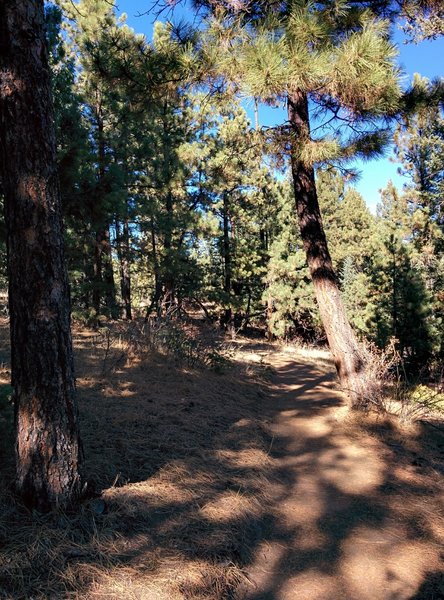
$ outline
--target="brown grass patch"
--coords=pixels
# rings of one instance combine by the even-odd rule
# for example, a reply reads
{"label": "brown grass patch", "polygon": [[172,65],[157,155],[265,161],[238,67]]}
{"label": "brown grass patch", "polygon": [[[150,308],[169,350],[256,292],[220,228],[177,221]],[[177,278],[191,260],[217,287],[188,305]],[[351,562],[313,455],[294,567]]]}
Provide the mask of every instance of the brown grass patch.
{"label": "brown grass patch", "polygon": [[134,329],[116,325],[101,333],[75,328],[75,339],[82,434],[86,453],[85,475],[90,483],[91,498],[74,514],[31,515],[10,492],[12,477],[12,410],[7,401],[8,383],[7,326],[0,328],[0,383],[3,401],[0,412],[0,598],[11,600],[123,600],[226,600],[277,597],[290,600],[348,600],[353,597],[371,600],[441,598],[443,587],[440,554],[444,538],[442,506],[442,432],[426,422],[405,426],[397,418],[383,413],[343,414],[343,399],[334,389],[330,358],[324,353],[288,353],[266,344],[237,339],[222,347],[215,331],[203,332],[191,323],[183,336],[174,337],[174,360],[168,354],[168,343],[148,343],[134,336]]}
{"label": "brown grass patch", "polygon": [[[243,578],[241,564],[247,560],[252,538],[257,537],[269,474],[268,454],[269,441],[256,413],[261,388],[257,382],[263,371],[238,357],[222,375],[208,368],[193,368],[156,351],[130,352],[123,328],[109,339],[90,330],[77,328],[74,332],[82,436],[86,458],[84,467],[91,493],[101,497],[84,503],[75,515],[29,513],[11,493],[13,474],[11,436],[2,451],[0,493],[0,597],[8,600],[62,598],[178,600],[230,598]],[[2,355],[5,386],[8,378],[7,351]],[[6,347],[8,332],[4,322],[0,334]],[[13,427],[7,414],[4,426]]]}

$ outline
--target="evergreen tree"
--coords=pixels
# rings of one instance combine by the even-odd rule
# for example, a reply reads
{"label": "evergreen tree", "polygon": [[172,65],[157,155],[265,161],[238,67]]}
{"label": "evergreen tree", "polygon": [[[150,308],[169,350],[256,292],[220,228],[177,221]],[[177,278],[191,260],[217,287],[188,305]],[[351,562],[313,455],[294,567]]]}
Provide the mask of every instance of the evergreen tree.
{"label": "evergreen tree", "polygon": [[73,367],[68,280],[64,261],[60,193],[58,184],[52,102],[44,25],[43,1],[29,0],[18,3],[9,0],[0,4],[0,78],[0,149],[4,194],[8,252],[9,299],[12,357],[11,363],[16,425],[16,486],[25,503],[39,510],[67,507],[78,499],[80,492],[80,448]]}
{"label": "evergreen tree", "polygon": [[370,300],[371,275],[373,271],[373,254],[374,250],[372,239],[375,229],[375,221],[368,209],[363,198],[354,188],[347,185],[339,171],[330,168],[317,170],[317,190],[328,242],[335,270],[340,276],[340,286],[343,293],[343,299],[349,319],[356,331],[363,335],[371,337],[371,323],[375,308],[374,301]]}
{"label": "evergreen tree", "polygon": [[346,182],[339,171],[331,168],[318,169],[316,173],[316,181],[319,200],[323,221],[334,266],[336,271],[340,272],[347,257],[353,258],[355,266],[363,269],[371,257],[371,248],[370,241],[374,227],[374,219],[366,205],[364,199],[355,188]]}
{"label": "evergreen tree", "polygon": [[[320,3],[295,2],[287,4],[283,13],[279,14],[282,3],[263,8],[256,21],[250,19],[247,26],[235,15],[227,21],[226,14],[213,23],[210,32],[215,41],[214,46],[227,48],[226,58],[219,62],[219,68],[250,96],[272,102],[285,99],[288,107],[288,127],[283,137],[290,156],[299,226],[322,320],[341,382],[350,395],[352,404],[359,405],[368,393],[363,356],[345,313],[324,232],[315,184],[314,165],[325,160],[351,156],[361,152],[371,154],[378,150],[380,138],[376,130],[369,132],[369,125],[376,117],[395,110],[400,96],[396,69],[393,63],[396,50],[389,44],[386,24],[366,12],[352,11],[343,3],[334,6]],[[310,106],[316,106],[318,117],[324,110],[330,124],[338,116],[341,120],[354,119],[354,133],[361,127],[361,134],[346,141],[338,133],[336,137],[314,138],[310,132]]]}
{"label": "evergreen tree", "polygon": [[275,225],[270,246],[270,257],[267,267],[266,280],[266,288],[264,292],[264,300],[268,306],[268,317],[267,321],[269,334],[281,338],[291,337],[295,334],[305,341],[313,341],[321,337],[318,311],[313,299],[313,291],[300,236],[297,220],[294,210],[294,200],[289,183],[283,187],[279,197],[279,204],[275,219]]}
{"label": "evergreen tree", "polygon": [[425,287],[421,270],[414,266],[415,249],[411,241],[410,217],[408,211],[407,198],[398,192],[391,182],[382,194],[382,203],[379,209],[379,218],[377,238],[378,242],[375,248],[374,295],[377,299],[375,315],[378,343],[384,347],[391,337],[395,338],[400,355],[404,358],[408,367],[416,370],[426,365],[433,347],[431,323],[430,298]]}
{"label": "evergreen tree", "polygon": [[429,297],[429,308],[433,316],[429,318],[434,352],[441,352],[443,340],[442,333],[444,317],[442,306],[442,298],[444,291],[444,217],[442,207],[442,199],[444,192],[444,122],[441,110],[437,104],[429,99],[433,94],[433,86],[425,79],[415,76],[412,89],[422,93],[423,97],[428,99],[418,104],[412,110],[405,114],[395,133],[395,151],[397,159],[401,164],[400,171],[409,181],[404,187],[405,206],[409,216],[411,255],[412,265],[420,274]]}
{"label": "evergreen tree", "polygon": [[[219,268],[215,265],[215,274],[220,276],[213,279],[214,292],[225,307],[222,323],[226,326],[232,326],[235,313],[250,314],[252,308],[261,303],[262,289],[262,279],[265,273],[270,239],[270,215],[273,210],[275,195],[272,182],[263,166],[262,147],[260,140],[252,130],[244,110],[235,102],[231,101],[220,109],[220,115],[216,117],[211,131],[204,141],[207,149],[204,187],[209,209],[219,221],[220,234],[216,240],[218,248]],[[222,294],[216,291],[222,289]]]}
{"label": "evergreen tree", "polygon": [[[93,259],[85,268],[89,274],[91,298],[91,303],[97,316],[101,313],[103,307],[108,315],[114,317],[118,316],[114,270],[113,266],[112,231],[116,226],[116,208],[121,209],[126,215],[125,200],[128,191],[123,183],[126,146],[119,140],[119,156],[116,155],[116,136],[128,122],[128,104],[123,97],[128,91],[128,86],[123,86],[109,77],[109,73],[116,61],[116,52],[121,60],[130,57],[136,42],[134,32],[116,19],[112,4],[104,0],[83,0],[77,3],[61,2],[70,21],[68,31],[77,66],[77,88],[84,104],[83,119],[87,122],[90,133],[91,151],[89,164],[93,173],[88,186],[82,192],[84,223],[87,229],[83,234],[89,241]],[[124,250],[127,227],[123,216],[123,232],[118,237],[121,283],[127,316],[131,316],[131,303],[129,294],[128,271],[124,266],[128,259],[128,252]],[[120,220],[117,226],[120,233]]]}
{"label": "evergreen tree", "polygon": [[444,8],[441,0],[405,0],[400,3],[401,9],[401,16],[404,20],[404,29],[414,42],[418,43],[424,40],[433,39],[444,34]]}
{"label": "evergreen tree", "polygon": [[[422,252],[434,252],[438,247],[442,247],[442,242],[444,223],[444,216],[442,206],[442,198],[444,194],[444,119],[438,105],[427,102],[427,105],[418,105],[414,111],[404,115],[395,135],[395,150],[397,159],[401,164],[400,172],[409,179],[409,183],[404,187],[408,197],[409,210],[412,215],[414,229],[413,233],[415,245]],[[417,91],[422,89],[426,97],[431,90],[429,81],[416,74],[412,87]]]}
{"label": "evergreen tree", "polygon": [[49,50],[49,63],[51,69],[56,131],[58,168],[65,226],[65,237],[67,261],[71,292],[71,299],[75,313],[78,308],[89,309],[91,304],[92,276],[93,268],[91,257],[94,253],[91,230],[91,218],[89,206],[95,189],[94,156],[93,149],[90,142],[87,121],[84,117],[82,97],[77,87],[75,61],[62,34],[62,11],[54,5],[47,5],[45,10],[46,26]]}

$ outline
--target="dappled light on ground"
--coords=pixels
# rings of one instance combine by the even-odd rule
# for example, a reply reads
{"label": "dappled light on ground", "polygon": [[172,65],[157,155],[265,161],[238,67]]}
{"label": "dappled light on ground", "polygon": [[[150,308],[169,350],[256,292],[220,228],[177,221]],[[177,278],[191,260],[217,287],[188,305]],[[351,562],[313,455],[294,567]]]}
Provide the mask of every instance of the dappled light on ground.
{"label": "dappled light on ground", "polygon": [[[440,598],[442,593],[435,578],[427,592],[419,592],[430,572],[442,574],[441,550],[444,537],[439,479],[433,469],[427,469],[427,458],[421,472],[409,479],[402,475],[411,470],[411,458],[381,416],[376,421],[379,435],[370,435],[365,425],[351,417],[344,419],[341,396],[330,388],[324,378],[317,377],[312,366],[300,364],[283,354],[274,356],[272,360],[277,372],[274,396],[263,403],[264,414],[268,413],[274,438],[274,472],[279,474],[280,484],[274,497],[273,510],[274,520],[267,537],[258,547],[253,560],[247,568],[250,582],[246,587],[246,598],[253,600],[406,600],[413,597]],[[402,456],[395,456],[391,448],[397,443]],[[372,431],[371,418],[367,428]]]}
{"label": "dappled light on ground", "polygon": [[81,330],[75,333],[80,407],[90,496],[76,515],[30,515],[7,490],[12,478],[11,447],[0,445],[2,472],[0,531],[0,598],[127,600],[432,600],[442,597],[441,547],[444,540],[438,453],[440,431],[418,424],[407,433],[385,417],[347,417],[342,396],[336,391],[331,365],[325,352],[299,354],[245,339],[232,344],[232,361],[222,374],[209,369],[184,367],[155,352],[138,359],[122,354],[122,347],[105,348],[98,345],[93,333]]}

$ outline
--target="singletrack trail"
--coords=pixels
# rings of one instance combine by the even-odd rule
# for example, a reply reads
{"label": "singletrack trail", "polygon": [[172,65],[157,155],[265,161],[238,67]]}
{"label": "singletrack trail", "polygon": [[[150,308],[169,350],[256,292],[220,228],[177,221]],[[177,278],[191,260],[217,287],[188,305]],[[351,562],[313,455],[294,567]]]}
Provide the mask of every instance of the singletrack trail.
{"label": "singletrack trail", "polygon": [[430,432],[418,426],[407,433],[398,431],[391,422],[381,417],[361,419],[348,415],[342,395],[335,390],[331,370],[314,367],[313,360],[296,359],[282,352],[275,352],[268,358],[275,371],[273,383],[261,409],[272,437],[271,455],[274,473],[271,509],[247,570],[248,582],[244,592],[246,600],[432,600],[444,597],[444,584],[442,554],[444,536],[441,480],[434,459],[434,450],[430,446]]}
{"label": "singletrack trail", "polygon": [[227,347],[230,357],[220,370],[183,365],[156,351],[134,356],[121,350],[127,326],[117,325],[110,339],[80,326],[74,334],[82,438],[85,450],[85,477],[101,495],[86,500],[77,512],[42,516],[25,510],[11,491],[14,469],[13,411],[10,404],[9,333],[7,320],[0,321],[0,598],[47,600],[356,600],[444,600],[444,525],[442,480],[444,434],[439,421],[401,426],[393,416],[350,414],[336,386],[330,356],[324,351],[304,351],[240,337]]}

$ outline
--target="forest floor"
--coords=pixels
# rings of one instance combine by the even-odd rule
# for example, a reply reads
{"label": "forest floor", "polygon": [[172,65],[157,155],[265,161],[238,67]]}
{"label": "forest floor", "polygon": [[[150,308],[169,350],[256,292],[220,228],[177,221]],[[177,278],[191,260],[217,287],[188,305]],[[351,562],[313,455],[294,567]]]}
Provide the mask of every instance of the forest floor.
{"label": "forest floor", "polygon": [[8,327],[5,319],[0,325],[0,529],[0,598],[11,600],[75,599],[151,600],[437,600],[444,597],[444,526],[442,478],[444,429],[424,421],[402,426],[395,417],[379,415],[350,415],[336,386],[331,362],[326,352],[305,352],[246,339],[229,342],[229,360],[219,362],[217,370],[205,366],[188,366],[154,350],[143,354],[128,351],[124,330],[111,338],[77,326],[74,331],[82,435],[85,452],[85,476],[97,493],[74,514],[37,514],[23,508],[12,493],[12,410],[6,399],[9,391]]}

